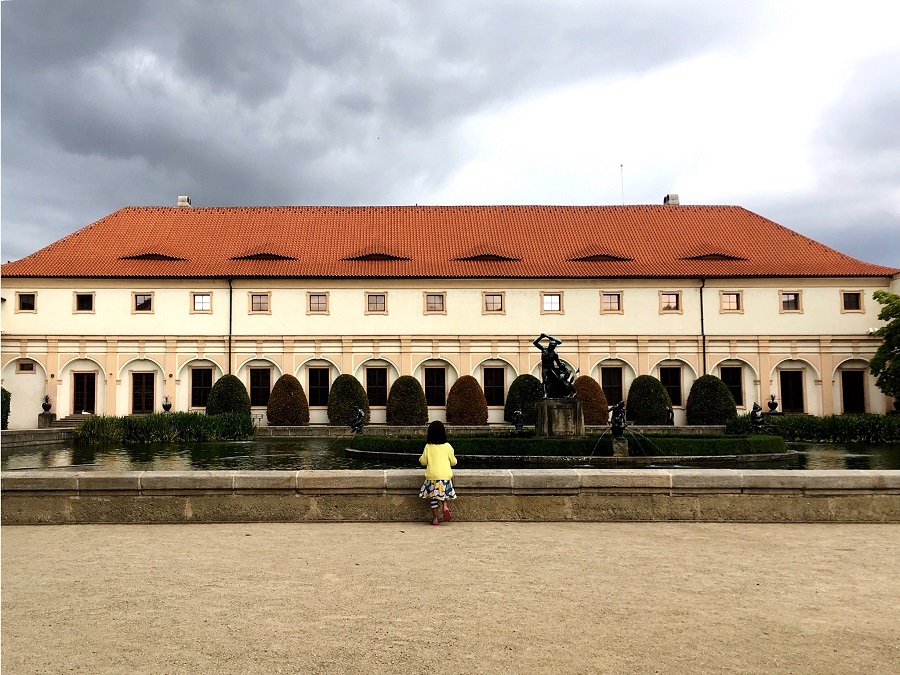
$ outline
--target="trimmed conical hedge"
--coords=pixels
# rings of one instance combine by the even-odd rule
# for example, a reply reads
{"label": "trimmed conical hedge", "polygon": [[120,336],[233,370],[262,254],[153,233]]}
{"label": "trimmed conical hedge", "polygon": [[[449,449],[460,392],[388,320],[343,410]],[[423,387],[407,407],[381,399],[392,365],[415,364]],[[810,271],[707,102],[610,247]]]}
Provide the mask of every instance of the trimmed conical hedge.
{"label": "trimmed conical hedge", "polygon": [[511,424],[516,423],[512,415],[517,409],[523,411],[523,424],[535,424],[537,415],[536,409],[537,403],[543,400],[543,386],[540,380],[529,374],[524,374],[515,378],[510,386],[504,410],[504,419]]}
{"label": "trimmed conical hedge", "polygon": [[284,374],[276,381],[271,392],[267,408],[267,424],[271,426],[304,426],[309,424],[310,415],[308,401],[302,385],[297,378],[289,374]]}
{"label": "trimmed conical hedge", "polygon": [[479,382],[473,376],[467,375],[457,379],[451,388],[448,394],[446,412],[447,423],[452,425],[481,426],[487,424],[488,416],[488,409],[484,392]]}
{"label": "trimmed conical hedge", "polygon": [[733,396],[728,388],[721,379],[712,375],[704,375],[693,382],[686,404],[686,417],[688,425],[723,425],[737,416],[736,406]]}
{"label": "trimmed conical hedge", "polygon": [[357,416],[357,409],[362,409],[365,415],[364,423],[368,424],[370,417],[370,409],[367,395],[361,383],[352,374],[342,374],[335,379],[329,392],[327,414],[331,425],[347,426]]}
{"label": "trimmed conical hedge", "polygon": [[248,392],[242,381],[236,375],[228,374],[218,379],[211,388],[206,409],[207,415],[217,415],[225,413],[238,413],[250,415],[250,401]]}
{"label": "trimmed conical hedge", "polygon": [[640,375],[633,381],[629,390],[626,405],[626,418],[634,424],[639,425],[666,425],[668,409],[671,405],[671,401],[661,382],[655,377],[648,375]]}
{"label": "trimmed conical hedge", "polygon": [[577,378],[573,383],[576,391],[576,398],[582,402],[583,409],[584,423],[590,425],[605,425],[609,423],[608,404],[605,394],[597,381],[586,375]]}
{"label": "trimmed conical hedge", "polygon": [[428,411],[424,391],[418,380],[412,376],[406,375],[398,378],[392,385],[388,395],[386,410],[386,423],[392,425],[401,425],[408,426],[428,424]]}

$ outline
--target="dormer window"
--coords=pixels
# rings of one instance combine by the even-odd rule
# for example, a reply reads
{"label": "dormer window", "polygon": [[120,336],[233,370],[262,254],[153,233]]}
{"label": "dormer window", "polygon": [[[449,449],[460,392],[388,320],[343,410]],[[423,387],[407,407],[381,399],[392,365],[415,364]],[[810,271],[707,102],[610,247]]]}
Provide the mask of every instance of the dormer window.
{"label": "dormer window", "polygon": [[362,254],[343,258],[341,259],[345,261],[385,261],[406,260],[410,260],[410,258],[385,252],[370,252]]}
{"label": "dormer window", "polygon": [[296,260],[297,258],[287,255],[266,251],[259,252],[232,257],[231,260],[238,261],[268,261],[291,260]]}
{"label": "dormer window", "polygon": [[179,257],[158,252],[148,252],[144,253],[121,257],[120,260],[147,261],[186,261],[186,259]]}

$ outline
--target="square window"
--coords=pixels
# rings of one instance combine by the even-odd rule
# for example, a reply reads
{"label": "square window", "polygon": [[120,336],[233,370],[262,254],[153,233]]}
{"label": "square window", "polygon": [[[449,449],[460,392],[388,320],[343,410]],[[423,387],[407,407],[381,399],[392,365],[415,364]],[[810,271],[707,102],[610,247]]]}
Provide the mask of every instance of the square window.
{"label": "square window", "polygon": [[446,293],[425,293],[425,313],[437,313],[446,314]]}
{"label": "square window", "polygon": [[152,313],[153,309],[153,293],[134,293],[133,296],[134,300],[133,307],[134,307],[133,311],[137,313]]}
{"label": "square window", "polygon": [[504,313],[504,293],[483,293],[483,313]]}
{"label": "square window", "polygon": [[720,310],[723,312],[742,312],[742,292],[720,292]]}
{"label": "square window", "polygon": [[376,313],[383,314],[387,312],[386,298],[386,294],[382,293],[366,293],[367,311],[368,314]]}
{"label": "square window", "polygon": [[562,300],[562,293],[542,293],[542,304],[541,313],[562,313],[563,309]]}
{"label": "square window", "polygon": [[17,293],[16,296],[17,300],[16,309],[17,312],[36,312],[36,293]]}
{"label": "square window", "polygon": [[75,293],[75,313],[92,313],[94,310],[94,293]]}
{"label": "square window", "polygon": [[682,309],[681,300],[681,292],[660,292],[660,313],[681,313]]}
{"label": "square window", "polygon": [[328,314],[328,293],[307,293],[308,301],[308,313],[313,314]]}
{"label": "square window", "polygon": [[250,293],[250,313],[270,313],[270,293]]}
{"label": "square window", "polygon": [[623,309],[622,298],[622,292],[601,292],[601,313],[622,313]]}
{"label": "square window", "polygon": [[800,291],[790,291],[786,292],[782,291],[780,294],[781,300],[781,312],[802,312],[801,295]]}
{"label": "square window", "polygon": [[211,313],[211,293],[192,293],[192,313]]}
{"label": "square window", "polygon": [[863,312],[862,299],[862,291],[842,291],[842,312]]}

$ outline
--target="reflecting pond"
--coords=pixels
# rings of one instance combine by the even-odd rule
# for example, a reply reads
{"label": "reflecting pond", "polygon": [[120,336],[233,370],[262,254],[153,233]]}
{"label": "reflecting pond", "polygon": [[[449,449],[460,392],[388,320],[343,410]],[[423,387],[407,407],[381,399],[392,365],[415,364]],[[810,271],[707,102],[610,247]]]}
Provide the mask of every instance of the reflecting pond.
{"label": "reflecting pond", "polygon": [[[259,439],[255,441],[212,443],[158,444],[100,448],[65,445],[2,449],[2,470],[50,469],[68,470],[158,471],[213,470],[303,470],[419,468],[416,456],[403,461],[386,461],[345,457],[344,448],[352,441],[351,437],[332,438]],[[795,453],[788,468],[811,469],[900,469],[900,444],[867,445],[855,444],[812,444],[790,443],[789,448]],[[742,468],[732,463],[721,463],[721,468]],[[747,464],[745,468],[765,468],[758,465]],[[463,456],[458,468],[466,468]],[[715,467],[715,463],[706,463],[706,467]]]}

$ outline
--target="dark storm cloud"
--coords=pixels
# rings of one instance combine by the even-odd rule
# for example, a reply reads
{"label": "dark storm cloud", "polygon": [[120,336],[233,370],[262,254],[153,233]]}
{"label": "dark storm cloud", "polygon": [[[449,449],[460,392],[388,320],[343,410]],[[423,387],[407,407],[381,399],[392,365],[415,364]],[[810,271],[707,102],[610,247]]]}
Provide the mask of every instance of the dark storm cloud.
{"label": "dark storm cloud", "polygon": [[2,5],[3,185],[3,258],[18,258],[126,204],[174,204],[177,194],[191,194],[196,205],[413,203],[438,186],[463,160],[458,126],[470,116],[500,108],[547,89],[583,80],[642,73],[746,38],[760,14],[738,21],[735,10],[712,1],[675,6],[652,2],[348,2],[68,1],[16,0]]}

